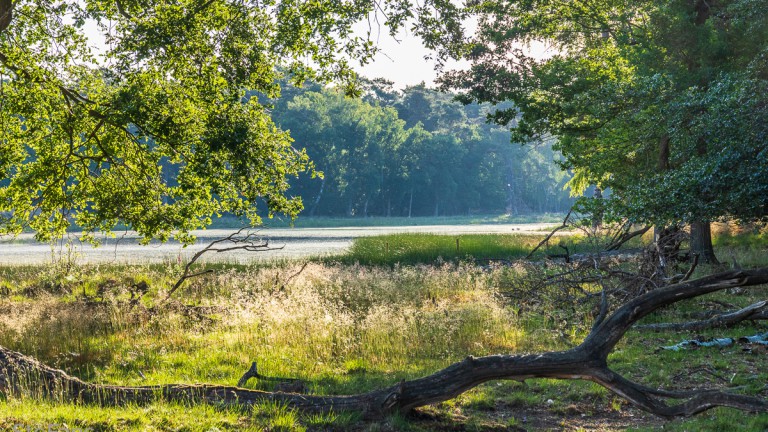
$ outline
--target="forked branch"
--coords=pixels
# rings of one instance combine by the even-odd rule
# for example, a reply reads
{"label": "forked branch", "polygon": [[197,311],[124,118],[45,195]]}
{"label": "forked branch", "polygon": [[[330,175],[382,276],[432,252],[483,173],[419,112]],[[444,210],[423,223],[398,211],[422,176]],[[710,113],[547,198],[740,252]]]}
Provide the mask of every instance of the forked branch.
{"label": "forked branch", "polygon": [[209,269],[196,272],[191,272],[192,266],[205,254],[211,252],[217,253],[228,252],[239,250],[254,252],[260,252],[283,249],[280,247],[270,247],[268,241],[264,240],[248,227],[244,227],[224,238],[212,241],[206,247],[194,254],[186,265],[182,274],[167,294],[168,299],[176,292],[186,280],[195,277],[214,272]]}

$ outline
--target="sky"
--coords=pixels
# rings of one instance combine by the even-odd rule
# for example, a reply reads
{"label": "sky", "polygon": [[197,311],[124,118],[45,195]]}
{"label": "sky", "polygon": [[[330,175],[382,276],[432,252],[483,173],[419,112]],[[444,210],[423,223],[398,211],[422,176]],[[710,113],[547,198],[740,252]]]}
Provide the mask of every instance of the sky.
{"label": "sky", "polygon": [[[355,68],[359,74],[368,78],[385,78],[393,82],[395,88],[400,89],[425,82],[429,86],[433,86],[438,74],[435,68],[437,62],[433,60],[425,60],[425,56],[429,55],[430,51],[424,46],[419,38],[406,31],[401,31],[396,41],[384,28],[379,35],[374,34],[374,41],[381,50],[370,63]],[[448,61],[443,70],[467,69],[470,64],[466,61]]]}
{"label": "sky", "polygon": [[[369,78],[385,78],[393,82],[396,89],[402,89],[408,86],[417,85],[423,82],[428,86],[434,86],[438,73],[435,69],[437,61],[425,59],[430,53],[418,37],[404,29],[400,31],[396,39],[390,35],[385,28],[379,34],[373,33],[374,41],[381,50],[370,63],[362,66],[353,62],[356,71],[362,76]],[[85,28],[86,34],[91,44],[99,51],[104,47],[104,39],[94,22],[87,22]],[[547,57],[549,52],[542,44],[535,44],[527,50],[535,57],[540,58]],[[444,71],[469,68],[469,61],[448,61],[444,66]],[[360,34],[364,34],[367,26],[360,22]],[[470,22],[466,29],[473,32],[474,26]]]}
{"label": "sky", "polygon": [[[374,35],[374,41],[381,50],[370,64],[362,66],[357,66],[356,70],[360,75],[370,78],[382,77],[394,82],[394,87],[398,89],[423,82],[432,87],[439,74],[435,69],[436,61],[432,60],[425,60],[425,56],[429,55],[430,51],[424,46],[419,38],[405,31],[399,32],[397,40],[391,36],[383,29],[380,35]],[[533,42],[530,46],[520,46],[526,53],[537,59],[545,59],[553,56],[556,51],[542,43]],[[447,61],[444,67],[444,71],[469,69],[470,64],[467,60],[461,61]],[[475,26],[470,23],[467,27],[468,31],[472,32]]]}

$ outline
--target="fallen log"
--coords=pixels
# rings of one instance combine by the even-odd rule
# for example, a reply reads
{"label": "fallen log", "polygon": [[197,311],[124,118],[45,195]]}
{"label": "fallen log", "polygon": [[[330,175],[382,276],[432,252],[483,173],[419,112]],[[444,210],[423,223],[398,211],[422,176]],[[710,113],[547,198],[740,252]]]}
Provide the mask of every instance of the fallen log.
{"label": "fallen log", "polygon": [[639,329],[660,331],[663,330],[688,331],[696,331],[711,328],[732,326],[744,321],[757,320],[764,320],[768,319],[768,301],[761,301],[736,311],[715,316],[711,318],[703,320],[679,323],[669,323],[647,324],[635,327]]}
{"label": "fallen log", "polygon": [[726,347],[734,344],[738,342],[745,344],[768,345],[768,332],[751,336],[744,336],[736,338],[732,337],[720,338],[712,338],[704,340],[698,339],[685,340],[675,345],[669,346],[662,346],[661,349],[665,350],[678,351],[690,347]]}
{"label": "fallen log", "polygon": [[[0,392],[10,396],[21,394],[87,403],[109,405],[129,403],[146,403],[157,400],[177,401],[187,403],[207,403],[226,406],[255,404],[270,401],[304,411],[358,411],[371,418],[395,412],[405,412],[417,407],[449,400],[478,385],[491,380],[525,380],[533,378],[577,379],[595,382],[642,409],[664,418],[688,417],[718,406],[730,407],[751,412],[768,412],[768,401],[761,398],[710,390],[679,392],[651,388],[629,380],[610,369],[607,363],[608,354],[638,320],[661,308],[683,300],[734,287],[747,287],[768,283],[768,268],[752,270],[734,270],[653,290],[626,303],[596,325],[581,344],[571,350],[528,355],[495,355],[477,358],[471,356],[431,375],[362,394],[343,396],[324,396],[260,391],[220,385],[168,385],[129,387],[89,383],[47,366],[22,354],[0,347]],[[668,404],[667,399],[685,400],[675,405]]]}

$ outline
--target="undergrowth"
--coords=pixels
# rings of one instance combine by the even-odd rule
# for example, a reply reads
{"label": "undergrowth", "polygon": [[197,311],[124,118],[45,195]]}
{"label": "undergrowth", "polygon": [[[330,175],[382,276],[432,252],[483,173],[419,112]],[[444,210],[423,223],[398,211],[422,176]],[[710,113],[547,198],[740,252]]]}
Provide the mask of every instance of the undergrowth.
{"label": "undergrowth", "polygon": [[[445,260],[434,264],[372,266],[318,261],[249,265],[215,264],[215,273],[191,280],[168,302],[164,298],[178,271],[176,264],[138,266],[0,267],[0,345],[32,356],[83,379],[106,384],[139,385],[201,382],[234,385],[253,360],[258,362],[261,374],[302,379],[311,394],[351,394],[430,374],[470,354],[476,356],[499,353],[528,353],[566,349],[580,343],[594,320],[594,303],[575,301],[566,306],[556,292],[517,294],[527,268],[514,265]],[[489,382],[452,400],[410,414],[370,422],[351,412],[308,416],[283,406],[263,405],[243,410],[161,403],[117,408],[104,408],[21,397],[0,397],[0,429],[54,425],[60,430],[87,428],[94,430],[334,430],[386,431],[395,430],[510,430],[659,428],[663,423],[627,406],[624,401],[593,383],[531,379],[526,382]],[[670,388],[725,387],[760,395],[768,378],[765,352],[734,347],[673,352],[658,349],[695,336],[740,336],[765,330],[760,326],[745,324],[732,329],[709,330],[697,333],[632,331],[608,359],[617,371],[646,384]],[[729,306],[740,307],[765,298],[766,289],[721,293],[689,301],[648,318],[648,322],[694,319],[702,311]],[[665,429],[680,430],[765,430],[768,417],[721,409],[684,421],[664,423]],[[753,240],[720,241],[719,256],[732,257],[745,267],[766,265],[766,244]],[[273,391],[275,383],[250,380],[248,387]],[[508,247],[520,255],[530,244],[517,239]],[[722,269],[701,266],[697,276]],[[410,244],[414,247],[426,240],[420,237]],[[139,292],[143,282],[148,292]]]}

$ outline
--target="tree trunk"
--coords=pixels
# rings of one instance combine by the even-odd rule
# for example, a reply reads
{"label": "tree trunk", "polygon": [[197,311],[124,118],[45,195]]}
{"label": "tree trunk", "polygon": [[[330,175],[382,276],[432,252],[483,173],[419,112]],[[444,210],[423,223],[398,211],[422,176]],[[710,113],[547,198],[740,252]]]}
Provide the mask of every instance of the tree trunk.
{"label": "tree trunk", "polygon": [[[72,400],[83,403],[104,405],[141,404],[162,400],[190,403],[207,403],[219,406],[246,406],[268,401],[304,411],[325,412],[356,411],[367,417],[377,417],[396,412],[406,412],[414,408],[449,400],[482,383],[493,380],[524,380],[534,378],[577,379],[595,382],[642,409],[664,418],[688,417],[718,406],[730,407],[752,412],[768,412],[768,403],[765,399],[711,390],[698,390],[678,392],[651,388],[628,380],[608,367],[607,358],[615,346],[638,320],[665,306],[684,300],[730,288],[752,286],[768,283],[768,268],[753,270],[734,270],[653,290],[628,302],[606,318],[596,321],[590,333],[580,345],[570,350],[529,355],[494,355],[477,358],[471,356],[429,376],[409,381],[404,380],[389,387],[362,394],[343,396],[308,395],[250,390],[231,386],[209,385],[170,385],[127,387],[88,383],[42,364],[36,360],[0,346],[0,395],[11,396],[44,397],[59,400]],[[675,405],[667,405],[666,399],[686,400]]]}
{"label": "tree trunk", "polygon": [[411,187],[410,191],[410,195],[408,211],[408,218],[410,219],[412,215],[413,194],[413,187]]}
{"label": "tree trunk", "polygon": [[13,9],[14,5],[12,0],[0,0],[0,32],[4,31],[9,25],[12,20],[13,16]]}
{"label": "tree trunk", "polygon": [[710,222],[706,222],[692,222],[690,226],[690,237],[691,253],[699,255],[700,262],[711,264],[720,264],[714,253],[712,242]]}
{"label": "tree trunk", "polygon": [[315,214],[322,196],[323,194],[325,182],[325,178],[324,176],[321,180],[321,185],[318,194],[315,199],[312,207],[310,211],[310,216],[315,216]]}

